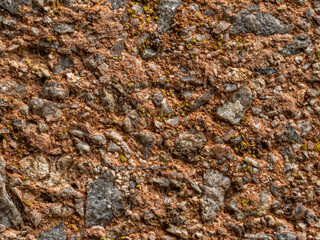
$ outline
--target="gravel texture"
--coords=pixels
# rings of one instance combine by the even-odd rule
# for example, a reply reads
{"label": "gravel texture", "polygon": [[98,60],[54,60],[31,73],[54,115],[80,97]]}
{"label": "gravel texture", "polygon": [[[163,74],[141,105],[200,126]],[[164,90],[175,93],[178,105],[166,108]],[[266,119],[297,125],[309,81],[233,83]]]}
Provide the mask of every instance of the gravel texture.
{"label": "gravel texture", "polygon": [[304,0],[237,0],[231,1],[179,0],[0,0],[0,240],[156,240],[195,239],[320,240],[320,39],[320,1]]}

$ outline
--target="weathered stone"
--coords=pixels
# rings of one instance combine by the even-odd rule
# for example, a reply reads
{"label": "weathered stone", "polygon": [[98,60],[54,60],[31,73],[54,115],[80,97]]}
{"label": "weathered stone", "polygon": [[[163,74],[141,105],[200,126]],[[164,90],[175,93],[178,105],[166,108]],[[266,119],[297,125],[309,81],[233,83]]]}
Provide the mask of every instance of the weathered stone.
{"label": "weathered stone", "polygon": [[100,145],[105,145],[106,143],[107,142],[105,137],[101,134],[93,134],[91,135],[90,136],[90,140],[91,140],[93,144]]}
{"label": "weathered stone", "polygon": [[57,226],[41,233],[40,234],[38,237],[35,237],[39,240],[66,240],[67,238],[65,230],[65,226],[63,222],[62,222]]}
{"label": "weathered stone", "polygon": [[70,58],[66,56],[63,56],[55,67],[53,71],[54,74],[59,74],[63,73],[69,69],[73,67],[73,60]]}
{"label": "weathered stone", "polygon": [[289,232],[283,232],[279,233],[275,233],[274,237],[275,239],[276,240],[296,240],[298,239],[296,235],[296,234]]}
{"label": "weathered stone", "polygon": [[189,109],[196,110],[205,105],[209,102],[212,97],[213,93],[213,90],[210,90],[206,92],[202,95],[191,102],[189,107],[191,108]]}
{"label": "weathered stone", "polygon": [[230,24],[229,23],[225,21],[223,21],[219,22],[219,24],[213,29],[213,33],[218,34],[219,34],[225,31],[229,28]]}
{"label": "weathered stone", "polygon": [[158,11],[159,13],[158,27],[158,31],[161,33],[165,33],[166,32],[170,29],[171,25],[171,23],[176,12],[176,9],[183,3],[179,0],[160,0]]}
{"label": "weathered stone", "polygon": [[123,138],[122,135],[121,135],[112,129],[107,129],[104,134],[105,134],[105,135],[107,138],[115,141],[118,142],[122,141]]}
{"label": "weathered stone", "polygon": [[255,71],[260,74],[263,75],[267,76],[272,75],[277,72],[275,68],[267,67],[263,68],[256,68]]}
{"label": "weathered stone", "polygon": [[45,158],[41,155],[35,157],[29,156],[27,157],[22,159],[19,163],[19,166],[20,168],[27,176],[28,177],[34,180],[40,180],[46,178],[49,174],[49,165]]}
{"label": "weathered stone", "polygon": [[76,138],[75,139],[75,147],[79,152],[81,154],[90,153],[90,145]]}
{"label": "weathered stone", "polygon": [[185,131],[187,132],[180,133],[178,138],[176,139],[173,153],[174,153],[175,156],[179,158],[190,159],[199,153],[199,152],[204,146],[207,140],[204,134],[200,132],[194,131]]}
{"label": "weathered stone", "polygon": [[282,49],[282,55],[286,57],[288,56],[295,55],[296,55],[305,50],[311,43],[311,41],[309,35],[305,34],[301,34],[294,37],[292,42],[286,47]]}
{"label": "weathered stone", "polygon": [[148,159],[151,154],[151,151],[155,144],[155,137],[151,134],[144,132],[145,133],[140,133],[135,135],[135,139],[141,144],[143,148],[142,152],[144,157],[144,159]]}
{"label": "weathered stone", "polygon": [[46,119],[48,122],[53,121],[57,121],[62,115],[62,113],[60,109],[58,109],[56,104],[50,101],[35,97],[31,99],[30,106],[30,107],[34,113],[40,116],[41,117],[46,118]]}
{"label": "weathered stone", "polygon": [[26,0],[1,0],[0,3],[0,8],[1,8],[7,11],[12,14],[17,15],[21,15],[21,9],[24,7],[29,7],[32,9],[43,7],[43,1],[41,0],[32,0],[34,1]]}
{"label": "weathered stone", "polygon": [[230,31],[232,35],[233,34],[237,35],[243,33],[252,33],[258,35],[267,36],[275,34],[284,34],[288,32],[294,28],[290,25],[286,25],[284,24],[271,14],[261,11],[260,10],[258,5],[251,5],[246,9],[242,10],[234,17]]}
{"label": "weathered stone", "polygon": [[201,214],[203,222],[211,222],[216,219],[219,213],[223,210],[224,206],[224,196],[227,190],[229,189],[231,182],[229,178],[216,171],[212,170],[209,170],[204,173],[203,178],[204,190],[202,200],[202,205],[203,209]]}
{"label": "weathered stone", "polygon": [[118,191],[114,183],[114,179],[111,173],[106,172],[98,179],[91,183],[88,189],[88,193],[86,203],[86,218],[85,223],[87,228],[97,225],[106,226],[115,216],[119,216],[124,210],[123,204]]}
{"label": "weathered stone", "polygon": [[253,95],[252,97],[252,92],[249,87],[245,86],[244,86],[239,89],[231,94],[226,103],[219,107],[218,107],[217,111],[217,115],[221,118],[231,123],[232,124],[238,124],[241,120],[245,114],[246,110],[251,106]]}
{"label": "weathered stone", "polygon": [[41,93],[41,97],[44,98],[51,100],[62,100],[66,98],[68,94],[67,93],[61,86],[59,83],[51,81],[47,82],[46,82],[43,88]]}
{"label": "weathered stone", "polygon": [[302,142],[301,138],[300,137],[294,128],[290,125],[288,125],[283,133],[280,138],[281,141],[286,142]]}
{"label": "weathered stone", "polygon": [[117,10],[121,8],[125,7],[128,1],[129,0],[108,0],[110,3],[113,10]]}
{"label": "weathered stone", "polygon": [[6,181],[5,170],[6,162],[2,156],[0,158],[0,223],[6,226],[6,228],[20,228],[22,225],[22,218],[19,212],[8,194],[6,188],[6,184],[5,186]]}
{"label": "weathered stone", "polygon": [[186,230],[182,230],[175,226],[170,226],[166,231],[174,235],[183,239],[188,239],[188,232]]}
{"label": "weathered stone", "polygon": [[54,30],[59,33],[62,34],[66,33],[70,33],[74,32],[74,29],[72,25],[67,24],[63,24],[59,23],[61,24],[57,24],[54,26]]}
{"label": "weathered stone", "polygon": [[155,50],[146,48],[146,49],[143,50],[140,55],[142,56],[140,57],[144,60],[149,60],[155,58],[157,56],[157,52]]}

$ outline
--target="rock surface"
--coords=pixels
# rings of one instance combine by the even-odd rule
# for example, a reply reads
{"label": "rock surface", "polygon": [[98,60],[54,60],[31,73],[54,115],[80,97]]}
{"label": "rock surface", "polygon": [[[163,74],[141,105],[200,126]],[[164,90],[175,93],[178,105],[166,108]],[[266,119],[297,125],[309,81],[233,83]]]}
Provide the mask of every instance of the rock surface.
{"label": "rock surface", "polygon": [[277,34],[283,34],[288,33],[294,27],[283,23],[271,14],[264,12],[260,10],[258,5],[252,5],[236,14],[233,21],[230,31],[232,34],[251,33],[258,35],[267,36]]}
{"label": "rock surface", "polygon": [[289,240],[320,239],[320,170],[320,1],[302,0],[237,1],[125,0],[0,0],[0,240],[33,240],[37,239],[84,240],[141,239],[145,240],[208,239],[244,239]]}
{"label": "rock surface", "polygon": [[88,194],[86,202],[86,227],[90,228],[91,227],[96,225],[105,226],[115,217],[120,215],[124,209],[121,198],[115,185],[114,184],[114,179],[111,174],[107,172],[102,175],[99,179],[90,184],[88,191]]}
{"label": "rock surface", "polygon": [[244,116],[247,109],[251,106],[252,100],[252,92],[250,88],[246,86],[243,86],[243,87],[232,93],[225,104],[224,104],[217,109],[217,115],[223,119],[231,123],[232,124],[238,124]]}

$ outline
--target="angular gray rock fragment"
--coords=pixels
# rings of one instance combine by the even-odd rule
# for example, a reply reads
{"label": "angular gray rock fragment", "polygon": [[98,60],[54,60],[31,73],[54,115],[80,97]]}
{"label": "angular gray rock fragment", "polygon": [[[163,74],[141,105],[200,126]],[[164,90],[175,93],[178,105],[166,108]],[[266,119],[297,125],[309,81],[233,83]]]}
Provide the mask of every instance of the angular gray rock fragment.
{"label": "angular gray rock fragment", "polygon": [[267,67],[265,68],[256,68],[255,71],[259,74],[267,76],[271,75],[277,72],[278,71],[274,68]]}
{"label": "angular gray rock fragment", "polygon": [[75,0],[62,0],[63,5],[67,7],[71,7],[75,5]]}
{"label": "angular gray rock fragment", "polygon": [[174,111],[169,104],[167,100],[168,99],[164,99],[164,101],[163,99],[161,103],[160,112],[163,114],[174,114]]}
{"label": "angular gray rock fragment", "polygon": [[129,0],[108,0],[110,3],[113,10],[117,10],[121,8],[125,7],[128,1]]}
{"label": "angular gray rock fragment", "polygon": [[53,71],[54,74],[59,74],[63,73],[68,69],[72,68],[73,66],[73,60],[70,58],[66,56],[63,56],[55,67]]}
{"label": "angular gray rock fragment", "polygon": [[285,130],[281,136],[281,138],[280,136],[282,142],[302,142],[302,141],[300,137],[294,128],[290,125],[288,125]]}
{"label": "angular gray rock fragment", "polygon": [[132,155],[133,152],[132,151],[129,146],[128,146],[126,142],[122,141],[124,142],[121,142],[121,147],[123,150],[125,154],[125,157],[128,159],[130,159]]}
{"label": "angular gray rock fragment", "polygon": [[298,54],[303,51],[312,43],[310,39],[309,35],[305,34],[301,34],[294,37],[292,42],[286,47],[282,49],[282,55],[286,57],[287,56],[295,55]]}
{"label": "angular gray rock fragment", "polygon": [[144,159],[148,159],[151,154],[151,151],[155,144],[155,138],[152,134],[146,133],[140,133],[135,135],[135,138],[143,147],[142,151]]}
{"label": "angular gray rock fragment", "polygon": [[6,163],[6,162],[2,156],[0,158],[0,224],[2,224],[6,226],[6,228],[20,228],[22,224],[22,219],[20,214],[10,197],[7,192],[5,183],[6,183],[5,169]]}
{"label": "angular gray rock fragment", "polygon": [[30,219],[32,223],[35,227],[38,227],[42,219],[40,214],[35,210],[31,210],[29,213]]}
{"label": "angular gray rock fragment", "polygon": [[4,9],[5,10],[6,10],[12,14],[16,14],[20,13],[19,10],[19,5],[21,5],[23,1],[15,0],[4,0],[0,2],[0,7]]}
{"label": "angular gray rock fragment", "polygon": [[91,140],[93,144],[100,145],[105,145],[106,143],[107,142],[105,137],[101,134],[93,134],[91,135],[90,136],[90,140]]}
{"label": "angular gray rock fragment", "polygon": [[111,140],[107,148],[108,153],[109,152],[119,152],[121,151],[121,147],[117,144],[112,141]]}
{"label": "angular gray rock fragment", "polygon": [[267,36],[275,34],[284,34],[288,32],[293,29],[293,26],[285,24],[272,15],[268,13],[260,11],[259,6],[257,5],[252,5],[247,8],[237,13],[233,20],[232,25],[230,30],[231,34],[237,35],[243,33],[252,33],[258,35]]}
{"label": "angular gray rock fragment", "polygon": [[282,232],[278,233],[275,233],[274,235],[274,239],[277,240],[296,240],[298,239],[296,235],[296,234],[289,232]]}
{"label": "angular gray rock fragment", "polygon": [[198,151],[202,149],[204,146],[207,140],[204,134],[200,132],[194,131],[186,131],[178,135],[180,136],[176,139],[173,153],[176,157],[181,158],[189,159],[193,157],[198,154]]}
{"label": "angular gray rock fragment", "polygon": [[227,190],[229,189],[231,182],[230,178],[223,175],[217,171],[213,170],[209,170],[204,173],[203,178],[203,182],[204,188],[202,200],[202,207],[203,209],[201,215],[203,221],[207,223],[215,220],[220,212],[224,209],[224,197]]}
{"label": "angular gray rock fragment", "polygon": [[45,178],[49,175],[49,167],[50,167],[47,161],[42,154],[38,156],[32,157],[33,156],[28,156],[22,159],[19,163],[19,167],[23,173],[25,173],[30,179],[37,180],[41,180]]}
{"label": "angular gray rock fragment", "polygon": [[225,103],[217,109],[217,115],[221,118],[231,123],[232,124],[238,124],[241,120],[245,114],[245,113],[252,103],[252,98],[253,98],[251,89],[247,86],[243,86],[236,91],[231,94],[226,103]]}
{"label": "angular gray rock fragment", "polygon": [[110,50],[112,55],[112,56],[116,57],[120,57],[123,49],[125,45],[125,43],[124,39],[120,38],[120,40],[119,38]]}
{"label": "angular gray rock fragment", "polygon": [[47,121],[55,121],[59,119],[62,115],[62,114],[61,110],[57,108],[57,105],[53,102],[35,97],[31,99],[30,106],[30,107],[34,114],[38,115],[41,117],[46,118]]}
{"label": "angular gray rock fragment", "polygon": [[223,32],[228,29],[230,25],[229,23],[225,21],[221,21],[213,30],[213,33],[218,34],[222,33]]}
{"label": "angular gray rock fragment", "polygon": [[122,135],[112,129],[107,129],[104,134],[105,134],[106,138],[113,140],[117,142],[118,142],[122,141],[123,137]]}
{"label": "angular gray rock fragment", "polygon": [[176,116],[176,117],[168,119],[164,122],[167,122],[165,123],[171,126],[175,127],[179,124],[180,116]]}
{"label": "angular gray rock fragment", "polygon": [[61,86],[59,83],[53,81],[49,81],[47,82],[46,82],[41,92],[41,97],[44,98],[52,100],[62,100],[66,98],[68,94],[67,93]]}
{"label": "angular gray rock fragment", "polygon": [[159,92],[156,92],[152,95],[153,101],[157,107],[158,106],[161,104],[161,103],[164,97],[161,91],[157,91]]}
{"label": "angular gray rock fragment", "polygon": [[61,34],[70,33],[74,32],[74,27],[72,25],[59,23],[60,24],[56,24],[54,27],[54,30],[59,33]]}
{"label": "angular gray rock fragment", "polygon": [[205,105],[209,102],[214,92],[213,90],[209,90],[199,97],[191,102],[190,105],[190,109],[192,110],[196,110]]}
{"label": "angular gray rock fragment", "polygon": [[75,148],[78,150],[80,154],[89,153],[90,153],[90,145],[76,138],[75,139]]}
{"label": "angular gray rock fragment", "polygon": [[158,55],[156,51],[152,49],[147,48],[143,50],[140,54],[141,58],[144,60],[149,60],[154,58]]}
{"label": "angular gray rock fragment", "polygon": [[37,237],[35,238],[38,240],[66,240],[67,238],[65,230],[65,226],[63,222],[62,221],[59,225],[49,230],[43,232]]}
{"label": "angular gray rock fragment", "polygon": [[182,1],[178,0],[160,0],[160,3],[158,9],[159,15],[158,26],[158,30],[160,33],[164,33],[168,31],[170,29],[171,25],[171,23],[176,12],[176,10],[182,3]]}
{"label": "angular gray rock fragment", "polygon": [[261,233],[257,233],[259,234],[244,234],[244,238],[246,239],[250,239],[265,240],[270,240],[272,239],[269,235]]}
{"label": "angular gray rock fragment", "polygon": [[25,6],[37,9],[38,8],[43,7],[43,1],[41,0],[28,1],[26,0],[1,0],[0,3],[0,8],[1,8],[7,11],[12,14],[17,15],[21,15],[21,13],[20,8],[21,8]]}
{"label": "angular gray rock fragment", "polygon": [[105,226],[115,217],[121,215],[124,210],[123,204],[117,188],[114,183],[114,178],[110,172],[106,172],[98,179],[91,183],[89,187],[88,192],[86,203],[86,218],[85,223],[87,228],[97,225]]}
{"label": "angular gray rock fragment", "polygon": [[183,239],[188,239],[188,232],[186,230],[182,230],[175,226],[171,225],[168,229],[165,230],[170,233],[171,233],[171,234]]}

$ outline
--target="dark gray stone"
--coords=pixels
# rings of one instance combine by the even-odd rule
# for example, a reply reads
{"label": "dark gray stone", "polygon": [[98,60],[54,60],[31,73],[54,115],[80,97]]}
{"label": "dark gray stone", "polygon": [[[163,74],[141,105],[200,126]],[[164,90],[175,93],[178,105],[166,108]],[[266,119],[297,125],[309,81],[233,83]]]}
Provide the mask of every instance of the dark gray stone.
{"label": "dark gray stone", "polygon": [[281,141],[284,142],[298,142],[298,143],[302,142],[301,138],[300,137],[294,128],[290,125],[288,125],[285,130],[281,136]]}
{"label": "dark gray stone", "polygon": [[282,55],[286,57],[287,56],[295,55],[300,53],[306,49],[311,43],[311,41],[309,35],[305,34],[301,34],[294,37],[292,42],[286,47],[282,49]]}
{"label": "dark gray stone", "polygon": [[72,68],[73,66],[73,60],[70,58],[66,56],[63,56],[60,60],[55,68],[54,67],[53,73],[55,74],[59,74],[63,73],[68,69]]}
{"label": "dark gray stone", "polygon": [[256,68],[255,71],[260,74],[263,75],[264,75],[268,76],[273,74],[277,72],[275,68],[265,67],[267,68]]}
{"label": "dark gray stone", "polygon": [[283,24],[282,22],[272,15],[268,13],[260,11],[259,6],[257,5],[251,5],[246,9],[242,10],[234,17],[230,31],[231,33],[236,35],[244,33],[252,33],[257,35],[266,36],[277,34],[284,34],[288,32],[294,28],[290,25]]}
{"label": "dark gray stone", "polygon": [[192,110],[196,110],[205,105],[209,102],[214,92],[213,90],[209,90],[202,95],[194,100],[190,103],[190,109]]}
{"label": "dark gray stone", "polygon": [[158,30],[161,34],[162,33],[168,32],[171,26],[171,23],[173,19],[176,12],[176,10],[182,3],[182,1],[178,0],[160,0],[160,3],[158,9],[159,16],[158,25]]}
{"label": "dark gray stone", "polygon": [[39,240],[65,240],[67,239],[65,230],[65,226],[63,222],[62,221],[59,225],[49,230],[43,232],[37,237],[35,237]]}
{"label": "dark gray stone", "polygon": [[52,100],[62,100],[66,98],[68,94],[67,93],[61,86],[59,83],[51,81],[47,82],[46,82],[43,88],[41,93],[41,97],[44,98]]}
{"label": "dark gray stone", "polygon": [[[7,11],[12,14],[17,15],[21,15],[20,9],[18,8],[25,6],[32,7],[34,3],[32,1],[20,0],[1,0],[0,3],[0,8],[1,8]],[[35,7],[37,7],[36,5]]]}
{"label": "dark gray stone", "polygon": [[6,180],[5,171],[6,161],[2,158],[4,157],[0,157],[0,223],[6,226],[6,228],[20,228],[22,224],[22,219],[20,214],[10,197],[7,192],[6,187]]}
{"label": "dark gray stone", "polygon": [[98,179],[91,183],[88,190],[88,194],[86,204],[86,227],[89,228],[96,225],[105,226],[116,216],[121,215],[124,210],[121,198],[117,189],[114,183],[114,178],[110,172],[106,172]]}
{"label": "dark gray stone", "polygon": [[113,10],[115,10],[125,7],[128,1],[129,0],[108,0],[110,3]]}
{"label": "dark gray stone", "polygon": [[135,137],[137,141],[138,142],[143,146],[143,150],[142,151],[144,159],[148,159],[151,154],[151,150],[152,150],[155,144],[155,138],[152,134],[146,133],[138,133],[140,134],[136,134]]}

